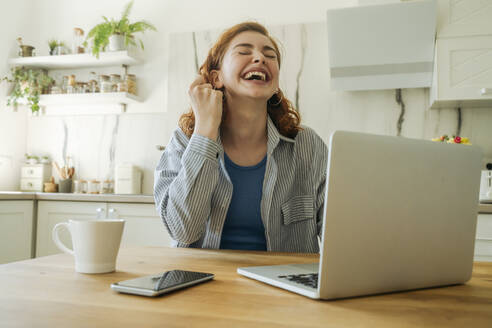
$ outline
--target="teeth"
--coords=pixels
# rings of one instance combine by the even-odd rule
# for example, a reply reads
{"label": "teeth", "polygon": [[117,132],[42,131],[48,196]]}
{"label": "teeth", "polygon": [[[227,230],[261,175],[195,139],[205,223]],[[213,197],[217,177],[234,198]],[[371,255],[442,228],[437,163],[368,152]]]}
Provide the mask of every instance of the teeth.
{"label": "teeth", "polygon": [[248,72],[244,77],[246,79],[251,79],[251,77],[256,75],[257,76],[262,77],[260,78],[264,81],[266,80],[266,76],[263,72],[253,71],[252,72]]}

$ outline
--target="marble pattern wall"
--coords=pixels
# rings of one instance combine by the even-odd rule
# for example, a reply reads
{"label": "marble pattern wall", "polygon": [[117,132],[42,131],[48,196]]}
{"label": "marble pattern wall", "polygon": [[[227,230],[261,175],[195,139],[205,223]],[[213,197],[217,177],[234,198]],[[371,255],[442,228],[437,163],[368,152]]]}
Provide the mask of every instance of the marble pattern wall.
{"label": "marble pattern wall", "polygon": [[[396,90],[340,92],[329,91],[328,45],[326,23],[315,23],[275,26],[268,27],[269,31],[283,46],[283,57],[280,78],[280,87],[301,113],[303,123],[315,129],[327,143],[333,130],[339,129],[389,135],[399,135],[397,124],[400,118],[401,108],[395,98]],[[208,50],[220,34],[219,30],[179,33],[170,36],[168,104],[168,110],[180,112],[189,106],[187,91],[197,72],[197,68],[204,60]],[[405,106],[405,113],[402,117],[401,136],[428,139],[443,134],[456,134],[458,127],[458,113],[456,109],[428,110],[428,89],[402,89],[402,96]],[[473,109],[463,108],[461,112],[461,135],[470,137],[471,141],[482,148],[486,157],[492,158],[492,109]]]}

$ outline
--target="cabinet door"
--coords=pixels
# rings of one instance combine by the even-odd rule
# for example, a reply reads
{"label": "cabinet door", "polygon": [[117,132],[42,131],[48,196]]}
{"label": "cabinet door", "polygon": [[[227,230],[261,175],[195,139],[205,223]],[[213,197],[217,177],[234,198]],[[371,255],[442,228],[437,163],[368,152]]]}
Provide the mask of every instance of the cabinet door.
{"label": "cabinet door", "polygon": [[122,247],[129,246],[171,246],[171,239],[161,219],[157,213],[154,204],[150,204],[108,203],[108,217],[124,219],[126,221],[121,244]]}
{"label": "cabinet door", "polygon": [[27,200],[26,201],[16,200],[10,201],[2,200],[0,203],[0,264],[15,261],[23,260],[31,258],[34,254],[33,243],[33,201]]}
{"label": "cabinet door", "polygon": [[483,94],[481,89],[488,89],[492,88],[492,35],[486,36],[468,37],[448,39],[437,39],[437,68],[438,100],[472,100],[486,102],[491,102],[492,96],[489,92]]}
{"label": "cabinet door", "polygon": [[[94,219],[98,217],[105,217],[106,203],[84,202],[56,201],[38,201],[38,216],[36,257],[62,253],[56,246],[52,240],[52,231],[54,226],[60,222],[66,222],[70,219],[86,220],[90,219]],[[59,230],[60,239],[68,248],[72,248],[72,241],[69,232],[65,229]]]}
{"label": "cabinet door", "polygon": [[492,214],[478,214],[477,229],[475,248],[475,261],[487,261],[492,262]]}
{"label": "cabinet door", "polygon": [[437,34],[438,38],[468,36],[488,34],[492,34],[492,20],[489,18],[492,17],[492,6],[490,0],[468,0],[464,1],[454,0],[438,0],[438,15]]}

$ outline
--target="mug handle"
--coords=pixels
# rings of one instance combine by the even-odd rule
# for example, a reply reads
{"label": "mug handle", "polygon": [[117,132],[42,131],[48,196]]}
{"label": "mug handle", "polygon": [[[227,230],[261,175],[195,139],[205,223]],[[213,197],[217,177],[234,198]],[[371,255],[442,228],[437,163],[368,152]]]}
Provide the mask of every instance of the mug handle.
{"label": "mug handle", "polygon": [[74,251],[65,246],[60,240],[58,235],[58,231],[61,227],[65,226],[70,232],[69,225],[69,224],[65,222],[62,222],[55,225],[52,231],[52,238],[55,244],[60,250],[73,256],[74,255]]}

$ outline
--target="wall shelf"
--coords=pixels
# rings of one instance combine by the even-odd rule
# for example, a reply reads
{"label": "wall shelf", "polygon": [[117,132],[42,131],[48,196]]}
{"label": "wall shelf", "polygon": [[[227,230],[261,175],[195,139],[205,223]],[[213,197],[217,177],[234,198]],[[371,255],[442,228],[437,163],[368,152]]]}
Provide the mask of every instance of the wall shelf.
{"label": "wall shelf", "polygon": [[[40,113],[46,115],[83,115],[106,114],[116,114],[125,113],[127,104],[133,104],[142,102],[140,97],[124,92],[113,92],[111,93],[95,93],[73,94],[57,94],[41,95],[39,103],[41,108]],[[25,101],[19,101],[19,105],[25,105],[28,103]]]}
{"label": "wall shelf", "polygon": [[77,105],[110,104],[119,104],[124,105],[141,102],[141,99],[137,96],[124,92],[114,92],[110,93],[91,93],[69,94],[58,94],[40,95],[40,106],[63,106],[77,104]]}
{"label": "wall shelf", "polygon": [[14,66],[21,66],[48,69],[86,68],[93,67],[109,66],[132,65],[138,64],[142,61],[133,53],[126,50],[125,51],[105,52],[100,53],[99,59],[91,54],[72,54],[68,55],[46,56],[23,57],[15,58],[9,60],[9,65]]}

